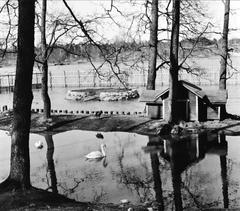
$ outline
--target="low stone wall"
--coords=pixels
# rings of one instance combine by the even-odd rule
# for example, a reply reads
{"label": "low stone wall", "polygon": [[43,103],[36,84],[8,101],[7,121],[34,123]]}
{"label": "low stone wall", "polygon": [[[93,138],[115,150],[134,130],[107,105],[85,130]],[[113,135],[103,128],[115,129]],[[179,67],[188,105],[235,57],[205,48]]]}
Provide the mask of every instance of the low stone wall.
{"label": "low stone wall", "polygon": [[[58,110],[51,110],[51,113],[54,114],[64,114],[81,115],[96,115],[100,112],[101,112],[101,115],[132,115],[141,116],[145,116],[147,115],[143,112],[133,111],[135,112],[126,111],[98,111],[82,110],[78,110],[72,111],[74,110],[69,110],[65,109],[65,110],[60,109]],[[35,108],[37,109],[32,109],[32,112],[41,113],[43,113],[43,109],[41,109]]]}
{"label": "low stone wall", "polygon": [[[131,115],[142,116],[146,116],[146,113],[138,111],[106,111],[106,110],[101,111],[81,110],[77,110],[59,109],[52,109],[51,112],[53,114],[58,114],[62,115],[66,114],[78,115],[89,115],[98,116],[99,114],[102,115]],[[34,108],[36,109],[31,109],[32,112],[38,113],[42,113],[45,111],[41,108]],[[13,109],[8,108],[7,105],[4,105],[1,112],[5,112],[7,113]]]}

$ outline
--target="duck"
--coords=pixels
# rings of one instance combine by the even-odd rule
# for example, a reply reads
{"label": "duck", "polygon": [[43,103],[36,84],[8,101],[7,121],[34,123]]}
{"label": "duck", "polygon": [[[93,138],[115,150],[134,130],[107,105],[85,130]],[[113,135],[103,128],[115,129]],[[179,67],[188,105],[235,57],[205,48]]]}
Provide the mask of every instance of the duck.
{"label": "duck", "polygon": [[42,141],[39,141],[35,142],[34,146],[38,149],[42,149],[43,147],[43,142]]}
{"label": "duck", "polygon": [[101,151],[95,151],[88,153],[90,154],[88,154],[84,156],[88,159],[99,159],[105,157],[106,157],[106,155],[105,150],[106,146],[105,144],[101,144],[100,147],[101,147]]}
{"label": "duck", "polygon": [[102,139],[105,137],[100,133],[97,133],[96,136],[97,138]]}
{"label": "duck", "polygon": [[103,112],[101,109],[100,111],[96,111],[95,115],[96,117],[100,117]]}

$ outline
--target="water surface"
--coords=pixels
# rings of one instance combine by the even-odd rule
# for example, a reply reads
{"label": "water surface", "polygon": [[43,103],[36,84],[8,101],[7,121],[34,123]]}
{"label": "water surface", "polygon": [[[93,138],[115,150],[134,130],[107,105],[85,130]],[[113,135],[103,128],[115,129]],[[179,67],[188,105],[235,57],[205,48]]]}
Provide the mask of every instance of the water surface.
{"label": "water surface", "polygon": [[[181,208],[213,208],[240,207],[239,192],[240,159],[239,152],[240,146],[239,137],[195,135],[191,137],[162,139],[158,137],[149,137],[132,133],[116,132],[101,133],[104,138],[100,139],[96,137],[97,132],[73,130],[52,136],[49,134],[44,136],[31,134],[30,139],[31,173],[32,184],[37,187],[51,191],[58,192],[74,199],[81,201],[111,203],[119,204],[121,199],[127,199],[134,204],[158,204],[160,208],[164,207],[164,210],[170,210],[175,206]],[[0,179],[6,178],[9,170],[10,138],[1,130],[0,135]],[[107,155],[105,159],[94,161],[86,160],[84,156],[88,153],[99,149],[101,143],[105,143],[107,147]],[[43,141],[44,147],[40,150],[35,148],[34,143],[39,140]]]}

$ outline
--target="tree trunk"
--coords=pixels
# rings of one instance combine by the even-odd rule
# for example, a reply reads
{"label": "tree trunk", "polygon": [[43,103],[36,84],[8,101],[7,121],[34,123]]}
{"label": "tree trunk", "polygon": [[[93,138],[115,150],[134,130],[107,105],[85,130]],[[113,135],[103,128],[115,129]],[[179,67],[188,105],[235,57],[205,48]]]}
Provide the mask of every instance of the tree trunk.
{"label": "tree trunk", "polygon": [[50,176],[51,186],[52,192],[57,193],[58,193],[57,186],[57,179],[55,170],[55,166],[53,157],[54,151],[54,144],[52,136],[53,135],[47,134],[44,135],[47,145],[47,154],[46,154],[48,166],[47,167],[47,171],[49,172]]}
{"label": "tree trunk", "polygon": [[230,4],[230,0],[225,0],[225,5],[224,18],[223,32],[222,43],[222,50],[220,64],[220,72],[219,85],[219,89],[226,89],[226,78],[227,68],[228,50],[228,40],[229,24],[229,20]]}
{"label": "tree trunk", "polygon": [[149,43],[150,47],[149,52],[150,50],[149,61],[148,74],[147,85],[147,89],[151,90],[155,90],[156,71],[157,53],[158,35],[158,0],[152,0],[152,5],[151,16],[152,18],[150,26],[150,38]]}
{"label": "tree trunk", "polygon": [[164,210],[163,192],[162,188],[162,184],[160,172],[160,167],[159,158],[157,153],[150,153],[151,164],[152,168],[153,177],[154,187],[155,195],[155,199],[158,203],[158,209],[160,210]]}
{"label": "tree trunk", "polygon": [[178,74],[179,70],[178,59],[179,36],[180,13],[180,0],[173,0],[172,13],[172,31],[171,36],[170,57],[170,62],[169,83],[169,117],[168,122],[173,123],[177,122],[178,118],[177,102],[178,88]]}
{"label": "tree trunk", "polygon": [[27,189],[31,187],[30,180],[30,169],[29,146],[29,136],[31,117],[31,105],[33,97],[32,92],[32,76],[34,61],[34,29],[35,7],[35,1],[31,0],[18,0],[19,5],[18,12],[19,10],[18,27],[18,49],[16,71],[15,83],[13,101],[13,124],[11,140],[11,152],[10,173],[9,177],[10,181],[14,183],[16,187],[23,189]]}
{"label": "tree trunk", "polygon": [[226,210],[229,206],[228,189],[228,185],[227,168],[227,160],[225,154],[224,156],[220,156],[221,173],[222,183],[222,189],[223,199],[224,207]]}
{"label": "tree trunk", "polygon": [[48,93],[48,56],[47,52],[46,33],[46,18],[47,4],[47,0],[42,0],[42,10],[41,29],[41,41],[42,59],[42,63],[43,61],[42,68],[42,93],[41,91],[44,107],[44,118],[45,120],[51,117],[51,102]]}
{"label": "tree trunk", "polygon": [[[222,185],[222,189],[223,201],[224,207],[226,210],[229,206],[229,194],[228,190],[229,186],[228,169],[227,160],[227,156],[225,155],[220,155],[220,161],[221,173]],[[225,145],[227,145],[226,137],[225,134],[221,134],[220,137],[220,144]]]}
{"label": "tree trunk", "polygon": [[177,171],[175,171],[175,167],[171,165],[172,177],[173,192],[175,207],[175,211],[182,211],[183,209],[182,201],[181,186],[182,181],[181,178],[181,174]]}

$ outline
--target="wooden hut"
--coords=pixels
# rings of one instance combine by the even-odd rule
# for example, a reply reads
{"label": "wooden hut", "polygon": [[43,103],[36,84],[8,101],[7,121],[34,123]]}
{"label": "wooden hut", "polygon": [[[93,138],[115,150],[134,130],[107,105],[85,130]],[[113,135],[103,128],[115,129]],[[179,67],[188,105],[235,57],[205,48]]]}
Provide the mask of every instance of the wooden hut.
{"label": "wooden hut", "polygon": [[[178,94],[178,99],[177,99],[179,114],[179,120],[190,121],[220,120],[223,116],[224,106],[226,105],[227,97],[227,90],[205,90],[189,82],[181,80],[179,81]],[[153,119],[167,119],[169,114],[169,102],[168,98],[169,92],[169,88],[162,90],[144,90],[139,100],[146,103],[148,116]]]}

